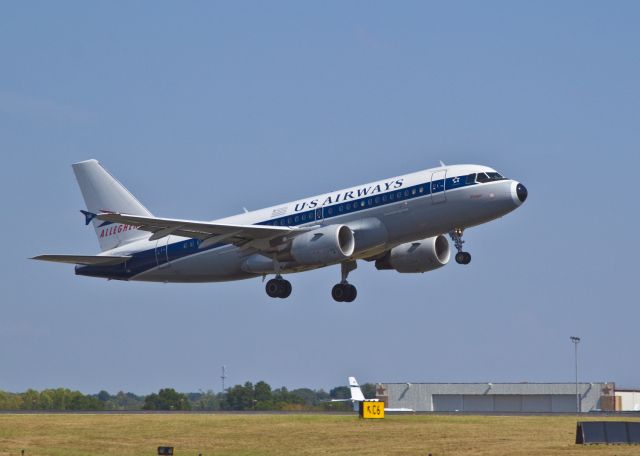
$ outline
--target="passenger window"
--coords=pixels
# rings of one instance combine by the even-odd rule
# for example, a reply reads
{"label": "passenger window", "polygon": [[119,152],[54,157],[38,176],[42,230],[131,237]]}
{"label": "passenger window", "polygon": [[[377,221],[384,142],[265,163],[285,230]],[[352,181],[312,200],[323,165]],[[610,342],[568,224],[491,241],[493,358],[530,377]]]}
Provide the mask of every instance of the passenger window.
{"label": "passenger window", "polygon": [[339,205],[338,207],[338,211],[341,212],[343,212],[344,208],[343,209],[343,205]]}
{"label": "passenger window", "polygon": [[414,187],[411,191],[411,194],[414,195],[416,194],[416,190]]}
{"label": "passenger window", "polygon": [[298,223],[300,219],[299,216],[295,216],[295,223]]}
{"label": "passenger window", "polygon": [[380,200],[380,197],[375,197],[375,204],[379,204]]}
{"label": "passenger window", "polygon": [[293,218],[289,217],[287,219],[287,224],[290,225],[292,224],[292,219]]}
{"label": "passenger window", "polygon": [[382,201],[383,203],[387,201],[387,196],[386,194],[382,196]]}
{"label": "passenger window", "polygon": [[351,209],[351,203],[347,203],[346,207],[347,211],[350,211]]}
{"label": "passenger window", "polygon": [[396,195],[398,199],[402,199],[402,193],[400,190]]}
{"label": "passenger window", "polygon": [[393,193],[392,192],[389,196],[390,200],[393,201],[395,197],[395,194]]}
{"label": "passenger window", "polygon": [[333,208],[331,207],[330,206],[327,210],[328,215],[332,215],[333,213]]}
{"label": "passenger window", "polygon": [[370,207],[373,203],[373,202],[371,198],[370,197],[367,201],[367,203]]}
{"label": "passenger window", "polygon": [[365,200],[362,200],[360,204],[361,207],[364,207],[365,205]]}
{"label": "passenger window", "polygon": [[420,194],[421,192],[421,195],[424,191],[424,187],[422,186],[420,186],[418,190]]}

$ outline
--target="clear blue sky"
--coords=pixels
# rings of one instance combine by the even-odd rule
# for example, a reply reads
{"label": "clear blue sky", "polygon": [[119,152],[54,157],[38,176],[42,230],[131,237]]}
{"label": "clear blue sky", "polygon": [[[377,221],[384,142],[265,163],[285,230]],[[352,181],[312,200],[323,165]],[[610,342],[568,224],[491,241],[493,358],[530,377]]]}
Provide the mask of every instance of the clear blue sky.
{"label": "clear blue sky", "polygon": [[[573,381],[573,347],[568,336],[580,335],[581,379],[639,387],[638,210],[636,173],[640,165],[640,6],[639,2],[471,2],[77,2],[4,2],[0,8],[0,133],[3,254],[0,265],[0,390],[65,386],[86,392],[127,390],[145,394],[167,385],[183,391],[220,388],[220,365],[229,366],[228,384],[263,379],[275,386],[328,387],[345,383],[348,374],[364,382]],[[402,275],[363,264],[350,277],[360,292],[356,303],[333,303],[329,288],[339,280],[339,266],[290,277],[295,291],[288,300],[269,300],[260,280],[198,285],[126,283],[76,277],[72,267],[26,260],[37,253],[96,253],[97,241],[78,210],[85,208],[69,164],[96,157],[155,214],[170,217],[212,219],[352,185],[436,166],[438,162],[486,164],[526,184],[531,194],[525,206],[505,218],[466,232],[473,261],[467,268],[453,263],[430,274]]]}

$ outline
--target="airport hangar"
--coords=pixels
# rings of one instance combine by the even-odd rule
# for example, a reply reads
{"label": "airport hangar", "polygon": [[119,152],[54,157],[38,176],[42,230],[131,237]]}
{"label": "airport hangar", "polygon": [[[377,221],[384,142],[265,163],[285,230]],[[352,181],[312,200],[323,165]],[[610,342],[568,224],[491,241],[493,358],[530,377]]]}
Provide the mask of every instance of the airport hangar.
{"label": "airport hangar", "polygon": [[[376,388],[376,398],[385,402],[386,407],[412,409],[416,411],[441,412],[491,412],[554,413],[576,413],[576,383],[524,383],[377,383]],[[578,383],[578,392],[581,412],[598,411],[622,411],[620,395],[616,393],[615,384],[610,382],[596,382],[592,383]]]}

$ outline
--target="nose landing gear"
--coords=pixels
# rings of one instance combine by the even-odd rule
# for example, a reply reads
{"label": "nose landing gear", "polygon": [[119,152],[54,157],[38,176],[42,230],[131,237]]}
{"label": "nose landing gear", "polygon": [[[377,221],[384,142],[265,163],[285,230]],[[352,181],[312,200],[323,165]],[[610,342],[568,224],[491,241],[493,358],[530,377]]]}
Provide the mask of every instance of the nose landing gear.
{"label": "nose landing gear", "polygon": [[338,302],[351,302],[355,300],[357,295],[357,290],[355,286],[348,283],[347,278],[350,271],[357,269],[357,262],[352,260],[341,263],[341,274],[342,278],[341,282],[333,287],[331,294],[333,299]]}
{"label": "nose landing gear", "polygon": [[265,287],[266,292],[269,297],[276,298],[286,298],[290,295],[292,291],[292,287],[291,283],[287,280],[283,279],[279,273],[275,278],[268,281]]}
{"label": "nose landing gear", "polygon": [[449,233],[450,236],[458,253],[455,256],[456,263],[465,265],[470,263],[471,259],[471,254],[462,250],[462,245],[466,242],[462,238],[464,228],[456,228]]}

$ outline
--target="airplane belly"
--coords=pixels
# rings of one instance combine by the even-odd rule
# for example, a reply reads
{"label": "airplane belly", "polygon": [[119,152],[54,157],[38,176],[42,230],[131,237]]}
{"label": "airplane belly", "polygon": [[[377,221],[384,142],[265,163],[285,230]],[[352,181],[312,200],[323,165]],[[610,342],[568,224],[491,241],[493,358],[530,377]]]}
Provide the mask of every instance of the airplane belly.
{"label": "airplane belly", "polygon": [[170,282],[183,283],[214,282],[238,280],[256,277],[256,275],[243,271],[240,267],[243,258],[240,254],[240,250],[234,246],[225,246],[193,254],[170,262],[162,266],[136,276],[133,280]]}

